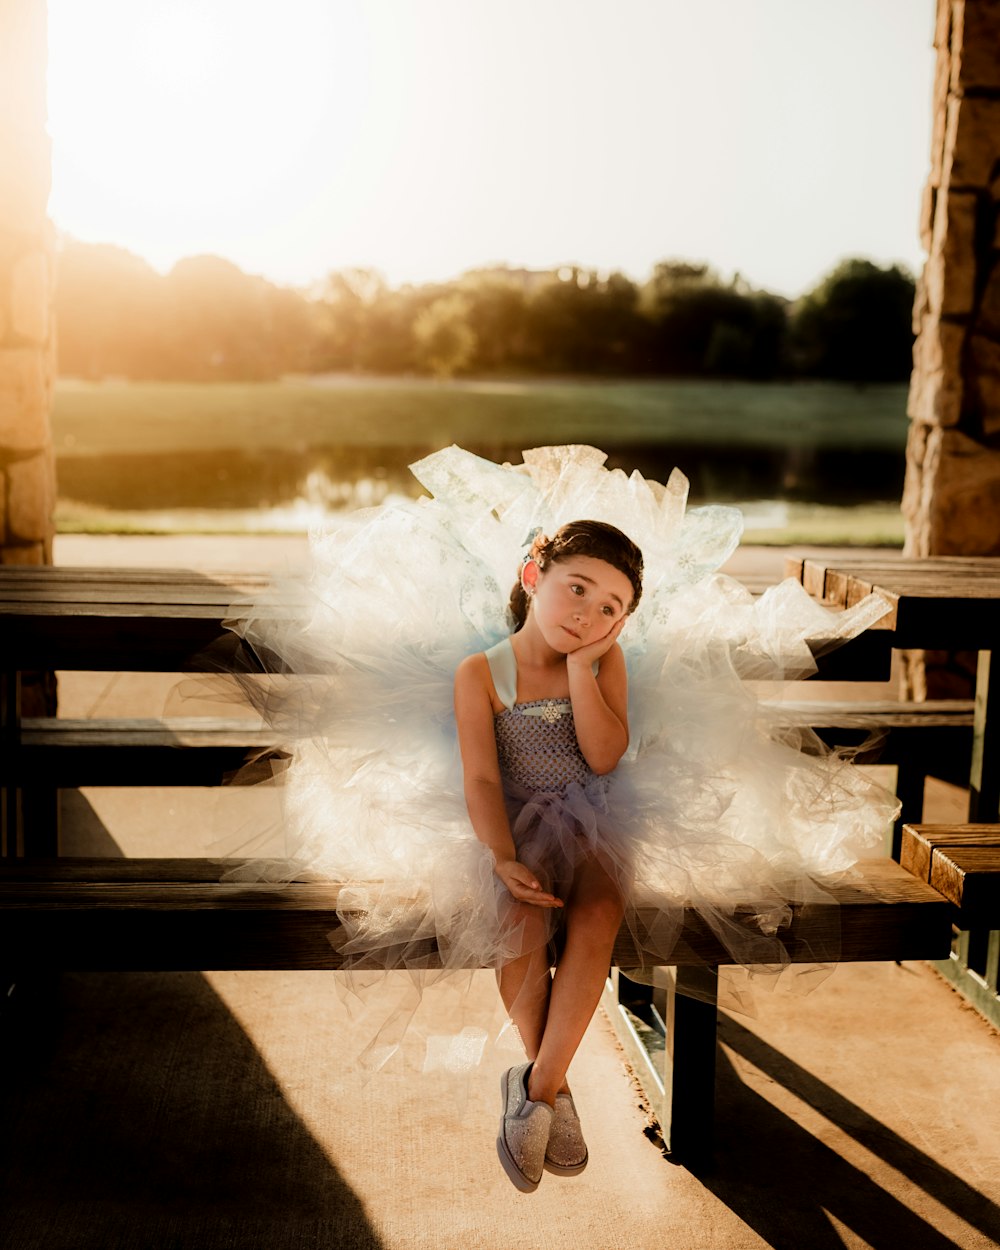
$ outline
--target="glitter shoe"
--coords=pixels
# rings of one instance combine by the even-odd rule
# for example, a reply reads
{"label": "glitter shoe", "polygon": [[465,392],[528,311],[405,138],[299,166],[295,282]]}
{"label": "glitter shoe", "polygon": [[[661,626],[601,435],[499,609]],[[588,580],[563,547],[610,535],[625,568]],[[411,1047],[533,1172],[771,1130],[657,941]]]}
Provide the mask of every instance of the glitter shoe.
{"label": "glitter shoe", "polygon": [[536,1191],[542,1175],[550,1129],[554,1118],[554,1110],[546,1103],[529,1101],[527,1094],[527,1078],[531,1065],[527,1063],[510,1068],[501,1079],[503,1110],[497,1142],[497,1149],[501,1164],[515,1187],[522,1192],[529,1193]]}
{"label": "glitter shoe", "polygon": [[544,1161],[545,1169],[554,1174],[564,1176],[577,1175],[586,1168],[589,1156],[579,1119],[572,1097],[569,1093],[556,1094],[554,1117]]}

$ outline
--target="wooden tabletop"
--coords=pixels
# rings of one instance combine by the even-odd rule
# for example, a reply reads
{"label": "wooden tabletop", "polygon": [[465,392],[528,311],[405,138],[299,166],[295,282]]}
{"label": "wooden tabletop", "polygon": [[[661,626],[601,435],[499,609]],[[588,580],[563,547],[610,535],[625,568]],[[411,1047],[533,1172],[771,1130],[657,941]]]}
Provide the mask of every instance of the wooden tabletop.
{"label": "wooden tabletop", "polygon": [[890,612],[872,628],[892,633],[892,646],[900,648],[991,650],[1000,644],[1000,557],[936,557],[913,559],[859,554],[845,557],[790,557],[786,566],[787,575],[797,577],[811,594],[835,607],[851,607],[874,590],[890,603]]}
{"label": "wooden tabletop", "polygon": [[[235,635],[223,626],[242,597],[257,599],[273,578],[267,573],[165,569],[42,566],[1,566],[0,571],[0,666],[21,670],[46,669],[109,671],[218,671],[244,667],[249,662]],[[879,641],[868,634],[821,659],[824,679],[883,680],[888,676],[888,648],[870,645]],[[752,594],[761,594],[773,582],[768,578],[752,577],[740,579]]]}
{"label": "wooden tabletop", "polygon": [[0,566],[0,658],[21,669],[69,669],[145,671],[215,671],[234,662],[238,641],[223,625],[242,596],[257,596],[270,580],[268,574],[161,569],[36,566]]}

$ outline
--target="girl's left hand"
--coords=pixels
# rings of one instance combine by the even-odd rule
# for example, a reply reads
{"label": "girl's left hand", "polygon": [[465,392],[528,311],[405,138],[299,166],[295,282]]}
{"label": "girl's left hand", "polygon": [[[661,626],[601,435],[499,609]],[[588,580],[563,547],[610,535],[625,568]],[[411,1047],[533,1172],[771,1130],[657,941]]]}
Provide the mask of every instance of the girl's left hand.
{"label": "girl's left hand", "polygon": [[604,637],[584,645],[574,650],[567,655],[567,662],[589,667],[608,652],[621,633],[628,618],[624,615],[615,623]]}

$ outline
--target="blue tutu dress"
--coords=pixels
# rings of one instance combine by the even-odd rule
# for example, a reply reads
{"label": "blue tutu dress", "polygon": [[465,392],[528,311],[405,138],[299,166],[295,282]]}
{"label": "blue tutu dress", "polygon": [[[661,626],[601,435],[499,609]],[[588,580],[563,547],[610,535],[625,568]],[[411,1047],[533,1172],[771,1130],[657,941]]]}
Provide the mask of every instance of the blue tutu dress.
{"label": "blue tutu dress", "polygon": [[[347,883],[340,896],[343,931],[336,939],[359,988],[375,969],[406,972],[410,1006],[376,1025],[363,1060],[376,1068],[396,1051],[422,986],[452,972],[499,966],[520,952],[508,895],[493,873],[492,857],[475,836],[466,811],[452,705],[454,669],[466,655],[485,651],[503,708],[494,721],[506,799],[518,854],[553,892],[565,895],[582,854],[598,854],[619,883],[637,946],[655,952],[672,946],[686,906],[696,908],[724,945],[734,966],[777,970],[786,962],[780,934],[790,911],[881,845],[897,809],[895,798],[760,696],[769,684],[815,673],[817,655],[865,629],[888,609],[875,595],[839,616],[818,606],[794,580],[754,598],[741,584],[716,572],[738,544],[743,520],[732,507],[686,508],[687,482],[676,470],[665,485],[605,469],[603,452],[574,445],[525,451],[522,465],[497,465],[453,447],[411,466],[429,496],[352,514],[330,531],[312,536],[310,567],[260,599],[234,604],[230,626],[265,659],[271,676],[247,679],[248,692],[291,755],[291,765],[274,778],[283,800],[281,819],[228,842],[234,879],[294,879],[308,873]],[[643,596],[620,638],[629,673],[630,748],[612,776],[595,776],[578,749],[569,699],[518,702],[507,598],[532,534],[583,518],[611,522],[639,545],[645,561]],[[427,966],[431,940],[440,952],[441,968]],[[652,976],[654,954],[636,976]]]}

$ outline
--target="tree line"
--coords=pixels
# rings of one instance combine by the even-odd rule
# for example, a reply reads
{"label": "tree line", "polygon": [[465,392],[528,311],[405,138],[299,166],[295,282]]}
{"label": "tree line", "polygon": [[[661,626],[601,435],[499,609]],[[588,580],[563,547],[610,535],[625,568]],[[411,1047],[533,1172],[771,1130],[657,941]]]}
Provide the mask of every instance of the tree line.
{"label": "tree line", "polygon": [[542,273],[503,267],[471,271],[450,282],[390,287],[374,269],[351,269],[330,273],[314,292],[277,286],[213,255],[186,258],[164,276],[124,249],[69,240],[61,242],[56,299],[60,373],[87,379],[257,381],[289,374],[340,371],[379,374],[465,375],[730,378],[734,379],[825,378],[863,383],[906,380],[911,370],[913,278],[904,268],[845,259],[797,302],[752,287],[738,275],[726,281],[707,264],[665,259],[644,282],[573,266]]}

